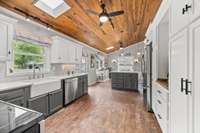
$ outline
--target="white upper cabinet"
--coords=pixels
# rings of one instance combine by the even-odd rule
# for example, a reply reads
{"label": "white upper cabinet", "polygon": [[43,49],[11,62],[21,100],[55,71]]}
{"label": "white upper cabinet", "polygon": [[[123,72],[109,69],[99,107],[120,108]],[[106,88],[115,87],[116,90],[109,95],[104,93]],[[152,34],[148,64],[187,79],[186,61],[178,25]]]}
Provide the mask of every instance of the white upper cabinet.
{"label": "white upper cabinet", "polygon": [[1,43],[0,44],[0,48],[1,46],[0,51],[0,60],[2,60],[2,61],[6,59],[7,55],[7,49],[8,37],[7,39],[8,28],[7,24],[6,24],[2,22],[0,22],[0,30],[1,28],[0,37]]}
{"label": "white upper cabinet", "polygon": [[81,63],[82,61],[82,47],[76,47],[76,61],[77,63]]}
{"label": "white upper cabinet", "polygon": [[53,37],[53,44],[51,48],[51,63],[69,63],[71,64],[80,63],[80,62],[82,55],[82,47],[77,45],[77,44],[69,40],[59,37],[55,36],[57,37]]}
{"label": "white upper cabinet", "polygon": [[12,45],[11,45],[13,40],[14,26],[15,23],[17,23],[17,21],[13,19],[0,14],[0,30],[1,28],[0,37],[0,61],[7,61],[11,59],[13,57],[11,56],[12,50]]}
{"label": "white upper cabinet", "polygon": [[189,4],[188,0],[173,0],[171,1],[170,14],[170,36],[174,35],[176,33],[182,29],[187,25],[189,24],[189,13],[186,9],[186,5],[190,5]]}
{"label": "white upper cabinet", "polygon": [[173,0],[171,1],[170,16],[170,36],[172,36],[177,33],[182,29],[187,26],[194,20],[198,17],[200,16],[200,0]]}
{"label": "white upper cabinet", "polygon": [[191,16],[190,20],[193,20],[200,16],[200,0],[190,0],[191,6],[191,10],[190,11],[192,15]]}

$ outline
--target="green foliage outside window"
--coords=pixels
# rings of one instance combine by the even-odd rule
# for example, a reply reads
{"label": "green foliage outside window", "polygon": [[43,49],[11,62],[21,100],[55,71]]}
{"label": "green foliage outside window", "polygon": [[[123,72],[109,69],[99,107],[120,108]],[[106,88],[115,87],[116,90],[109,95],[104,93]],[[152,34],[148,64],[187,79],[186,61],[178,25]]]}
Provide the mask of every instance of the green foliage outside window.
{"label": "green foliage outside window", "polygon": [[32,64],[43,64],[44,60],[44,47],[23,41],[17,40],[16,42],[15,40],[14,51],[14,68],[17,69],[32,69],[30,68],[34,65]]}

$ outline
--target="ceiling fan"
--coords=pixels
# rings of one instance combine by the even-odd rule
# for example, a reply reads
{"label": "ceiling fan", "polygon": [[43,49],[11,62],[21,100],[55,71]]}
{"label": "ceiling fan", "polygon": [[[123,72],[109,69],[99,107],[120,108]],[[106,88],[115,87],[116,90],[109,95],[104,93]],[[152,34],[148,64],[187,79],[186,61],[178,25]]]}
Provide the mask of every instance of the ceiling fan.
{"label": "ceiling fan", "polygon": [[109,14],[106,9],[106,4],[102,2],[104,1],[100,0],[100,6],[102,10],[102,12],[100,13],[97,12],[89,9],[86,9],[86,13],[87,12],[91,14],[95,15],[99,17],[100,25],[99,23],[100,28],[105,22],[109,21],[111,24],[114,30],[114,25],[112,21],[111,17],[114,17],[124,14],[124,11],[123,10],[111,12]]}

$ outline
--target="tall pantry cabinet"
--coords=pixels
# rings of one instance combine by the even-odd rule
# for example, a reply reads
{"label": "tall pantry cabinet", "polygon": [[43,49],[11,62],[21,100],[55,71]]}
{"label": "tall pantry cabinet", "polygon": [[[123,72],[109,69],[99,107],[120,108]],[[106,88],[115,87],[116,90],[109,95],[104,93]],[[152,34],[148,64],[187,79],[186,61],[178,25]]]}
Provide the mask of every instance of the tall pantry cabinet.
{"label": "tall pantry cabinet", "polygon": [[171,0],[170,15],[170,41],[169,45],[170,53],[169,51],[170,57],[170,70],[169,83],[170,97],[169,95],[170,102],[169,117],[170,121],[169,124],[169,133],[200,133],[200,103],[199,105],[200,99],[200,0],[180,0],[182,1],[175,0]]}

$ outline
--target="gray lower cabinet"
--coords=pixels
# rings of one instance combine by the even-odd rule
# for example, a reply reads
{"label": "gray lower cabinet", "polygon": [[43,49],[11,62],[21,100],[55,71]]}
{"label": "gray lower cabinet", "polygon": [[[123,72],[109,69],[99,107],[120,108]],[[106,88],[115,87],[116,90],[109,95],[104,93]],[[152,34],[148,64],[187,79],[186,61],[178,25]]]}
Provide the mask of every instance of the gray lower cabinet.
{"label": "gray lower cabinet", "polygon": [[48,94],[47,94],[33,98],[29,99],[28,102],[28,108],[39,112],[43,113],[45,117],[48,116],[49,112],[49,105]]}
{"label": "gray lower cabinet", "polygon": [[121,73],[117,72],[115,73],[111,73],[112,88],[114,89],[127,90],[133,90],[137,91],[138,89],[138,74],[136,73]]}
{"label": "gray lower cabinet", "polygon": [[88,93],[88,76],[86,75],[84,75],[83,82],[83,93],[86,94]]}
{"label": "gray lower cabinet", "polygon": [[40,125],[39,124],[35,124],[35,125],[23,132],[24,133],[40,133]]}
{"label": "gray lower cabinet", "polygon": [[55,112],[61,108],[63,107],[63,90],[62,89],[49,93],[49,113],[51,114]]}
{"label": "gray lower cabinet", "polygon": [[30,87],[27,87],[23,88],[18,88],[10,90],[1,91],[0,94],[0,100],[1,100],[12,103],[19,106],[26,107],[27,107],[27,101],[30,95]]}
{"label": "gray lower cabinet", "polygon": [[51,92],[47,94],[32,98],[31,97],[28,101],[28,106],[29,108],[39,112],[43,113],[45,117],[46,117],[51,114],[57,111],[61,108],[63,107],[63,91],[64,90],[61,89],[57,90],[53,92]]}

